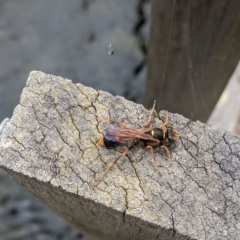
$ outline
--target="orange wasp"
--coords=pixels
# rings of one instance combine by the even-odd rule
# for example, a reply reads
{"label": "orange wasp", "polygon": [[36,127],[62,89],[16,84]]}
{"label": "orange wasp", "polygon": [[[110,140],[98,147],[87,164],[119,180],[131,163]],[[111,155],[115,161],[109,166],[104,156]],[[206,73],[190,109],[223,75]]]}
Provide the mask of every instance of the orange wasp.
{"label": "orange wasp", "polygon": [[[178,131],[168,125],[168,113],[164,123],[159,127],[150,127],[150,124],[155,107],[156,103],[155,100],[147,121],[143,128],[128,128],[124,123],[115,121],[108,119],[106,119],[90,111],[89,112],[99,118],[103,121],[111,124],[106,128],[106,132],[104,136],[99,139],[98,142],[101,146],[108,147],[115,147],[117,144],[122,143],[138,141],[145,142],[146,148],[150,149],[154,164],[156,170],[158,170],[157,164],[154,153],[153,147],[159,146],[164,149],[166,153],[171,164],[173,163],[170,156],[170,152],[167,146],[170,142],[176,141],[179,136]],[[97,187],[103,179],[120,158],[124,156],[128,155],[134,145],[133,143],[129,148],[122,153],[116,160],[110,163],[105,171],[95,184],[93,188]]]}

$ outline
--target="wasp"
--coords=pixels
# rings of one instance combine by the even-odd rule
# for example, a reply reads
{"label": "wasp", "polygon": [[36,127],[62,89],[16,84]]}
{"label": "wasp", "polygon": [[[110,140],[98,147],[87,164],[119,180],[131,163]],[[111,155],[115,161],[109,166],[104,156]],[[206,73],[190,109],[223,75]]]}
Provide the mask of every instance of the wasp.
{"label": "wasp", "polygon": [[107,174],[114,166],[121,157],[127,156],[130,152],[135,143],[141,141],[146,145],[146,148],[150,150],[154,165],[155,169],[159,171],[154,153],[153,148],[159,146],[165,151],[172,166],[172,162],[170,152],[167,146],[178,139],[179,135],[178,131],[169,125],[168,118],[168,112],[166,118],[162,125],[158,127],[159,126],[150,127],[150,123],[155,109],[156,101],[154,101],[153,106],[151,110],[147,121],[143,128],[131,128],[127,127],[124,123],[115,121],[114,120],[106,119],[99,115],[90,111],[89,112],[110,125],[106,129],[105,135],[98,140],[98,144],[104,147],[110,148],[111,147],[115,147],[117,144],[122,143],[132,142],[133,144],[119,156],[116,160],[109,164],[105,171],[95,184],[93,188],[97,187],[101,182]]}

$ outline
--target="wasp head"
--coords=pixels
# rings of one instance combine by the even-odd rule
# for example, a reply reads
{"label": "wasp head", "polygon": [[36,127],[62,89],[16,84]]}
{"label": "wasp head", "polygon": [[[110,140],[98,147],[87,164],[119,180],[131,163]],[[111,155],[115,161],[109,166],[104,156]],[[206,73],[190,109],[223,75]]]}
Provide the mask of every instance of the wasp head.
{"label": "wasp head", "polygon": [[172,142],[177,140],[179,136],[179,132],[172,127],[167,127],[167,133],[168,139],[171,143]]}

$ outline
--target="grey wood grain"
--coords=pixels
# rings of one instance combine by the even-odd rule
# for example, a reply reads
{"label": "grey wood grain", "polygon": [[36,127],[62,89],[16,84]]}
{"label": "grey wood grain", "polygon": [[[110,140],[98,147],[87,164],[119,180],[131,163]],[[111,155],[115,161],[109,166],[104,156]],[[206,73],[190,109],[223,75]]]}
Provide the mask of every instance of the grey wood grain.
{"label": "grey wood grain", "polygon": [[[159,148],[154,150],[161,174],[155,170],[149,150],[140,143],[135,146],[127,157],[122,157],[95,190],[91,189],[95,182],[101,175],[108,164],[114,160],[126,149],[129,144],[122,144],[113,149],[107,149],[97,145],[97,140],[102,136],[108,124],[98,119],[86,110],[90,109],[105,117],[118,121],[123,121],[128,127],[142,127],[147,120],[149,112],[142,106],[126,100],[118,96],[114,97],[108,93],[95,90],[79,84],[74,84],[69,80],[35,71],[31,73],[21,96],[20,103],[15,109],[13,116],[2,131],[0,146],[0,166],[5,170],[22,186],[50,208],[92,239],[237,239],[240,235],[240,222],[239,201],[240,183],[239,138],[214,127],[210,127],[200,122],[192,122],[180,115],[169,113],[169,121],[180,133],[181,137],[169,147],[173,161],[172,168],[164,151]],[[152,124],[159,126],[162,122],[156,112]],[[166,111],[161,111],[159,116],[166,116]]]}

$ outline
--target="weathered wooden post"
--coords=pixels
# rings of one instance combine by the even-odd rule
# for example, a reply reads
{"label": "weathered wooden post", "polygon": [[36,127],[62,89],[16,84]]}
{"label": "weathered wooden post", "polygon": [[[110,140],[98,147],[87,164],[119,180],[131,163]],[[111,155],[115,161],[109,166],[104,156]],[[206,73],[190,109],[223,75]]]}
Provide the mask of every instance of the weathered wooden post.
{"label": "weathered wooden post", "polygon": [[[91,187],[103,172],[108,164],[114,160],[127,148],[126,144],[119,145],[116,149],[106,149],[96,144],[98,138],[102,135],[107,124],[94,117],[86,109],[91,109],[104,116],[119,121],[123,121],[127,126],[138,128],[146,122],[149,112],[141,106],[128,101],[119,96],[115,97],[105,92],[95,90],[62,78],[34,71],[30,75],[21,97],[20,103],[16,108],[12,117],[2,132],[0,142],[0,166],[5,170],[21,185],[56,213],[61,216],[91,239],[190,239],[238,239],[240,232],[239,191],[240,162],[239,157],[240,143],[239,138],[216,128],[207,126],[199,122],[191,122],[180,115],[169,113],[169,121],[180,133],[180,137],[174,144],[169,147],[174,165],[170,167],[166,154],[162,149],[155,149],[156,158],[160,168],[161,175],[155,170],[149,150],[140,143],[136,145],[128,156],[120,159],[116,166],[111,170],[95,190]],[[161,122],[156,113],[152,123],[159,126]],[[160,115],[167,114],[163,110]]]}

